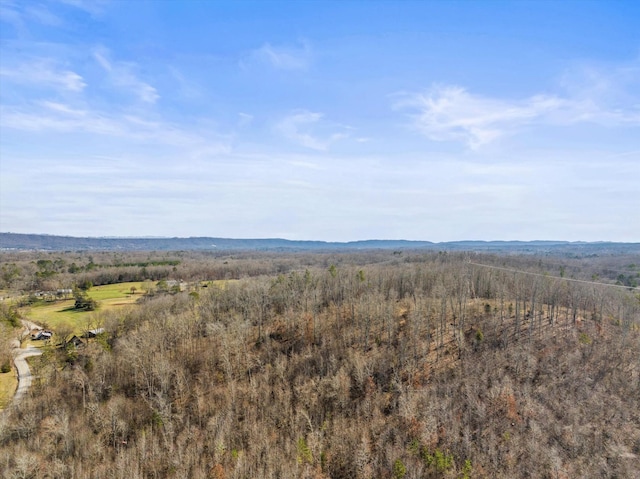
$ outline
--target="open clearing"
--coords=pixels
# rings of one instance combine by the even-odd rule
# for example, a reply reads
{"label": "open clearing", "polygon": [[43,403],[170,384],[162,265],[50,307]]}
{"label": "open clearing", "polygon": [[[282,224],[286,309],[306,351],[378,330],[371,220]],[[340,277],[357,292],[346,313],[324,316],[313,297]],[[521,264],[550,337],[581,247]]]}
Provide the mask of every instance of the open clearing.
{"label": "open clearing", "polygon": [[[74,310],[74,299],[69,300],[38,303],[24,310],[22,314],[32,321],[45,327],[53,329],[64,327],[72,328],[76,334],[81,333],[86,327],[92,316],[95,312],[80,311]],[[132,304],[142,295],[142,282],[129,282],[93,287],[88,292],[88,296],[98,302],[98,311],[103,311]],[[135,288],[136,293],[132,295],[131,288]]]}
{"label": "open clearing", "polygon": [[0,410],[5,409],[11,400],[16,389],[18,382],[14,371],[13,369],[6,373],[0,373]]}

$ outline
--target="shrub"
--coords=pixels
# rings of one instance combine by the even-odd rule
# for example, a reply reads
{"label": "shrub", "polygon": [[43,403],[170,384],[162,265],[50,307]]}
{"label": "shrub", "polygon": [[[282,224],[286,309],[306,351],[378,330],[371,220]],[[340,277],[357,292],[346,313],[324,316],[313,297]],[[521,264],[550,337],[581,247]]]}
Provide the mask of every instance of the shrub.
{"label": "shrub", "polygon": [[397,459],[394,464],[393,469],[393,475],[395,479],[399,479],[403,478],[406,474],[406,468],[402,461],[399,459]]}
{"label": "shrub", "polygon": [[300,437],[297,442],[298,460],[299,463],[307,462],[305,463],[312,463],[312,453],[304,438]]}
{"label": "shrub", "polygon": [[581,334],[580,332],[578,339],[581,344],[583,344],[588,345],[592,343],[592,339],[589,336],[589,335],[583,332]]}
{"label": "shrub", "polygon": [[443,473],[449,471],[453,466],[454,461],[453,455],[444,453],[438,447],[432,455],[429,450],[425,448],[423,451],[423,459],[428,467],[435,469],[439,473]]}
{"label": "shrub", "polygon": [[472,476],[471,475],[473,469],[471,461],[468,459],[466,459],[462,468],[460,476],[460,479],[468,479]]}

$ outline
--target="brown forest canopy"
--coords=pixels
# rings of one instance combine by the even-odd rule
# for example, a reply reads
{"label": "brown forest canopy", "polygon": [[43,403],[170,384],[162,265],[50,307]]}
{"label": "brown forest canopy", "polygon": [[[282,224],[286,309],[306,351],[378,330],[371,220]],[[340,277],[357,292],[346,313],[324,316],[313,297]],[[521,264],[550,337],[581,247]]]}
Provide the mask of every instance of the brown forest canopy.
{"label": "brown forest canopy", "polygon": [[[26,400],[7,411],[0,424],[0,469],[15,477],[198,477],[284,478],[639,477],[640,468],[640,296],[631,283],[638,277],[640,259],[636,254],[577,257],[410,251],[370,251],[337,253],[234,253],[186,252],[5,253],[2,265],[14,288],[27,290],[43,284],[62,285],[83,278],[98,284],[119,278],[182,279],[190,286],[184,292],[157,294],[128,309],[96,313],[106,332],[80,349],[51,347],[33,364],[39,379]],[[202,280],[235,279],[222,285],[202,287]]]}

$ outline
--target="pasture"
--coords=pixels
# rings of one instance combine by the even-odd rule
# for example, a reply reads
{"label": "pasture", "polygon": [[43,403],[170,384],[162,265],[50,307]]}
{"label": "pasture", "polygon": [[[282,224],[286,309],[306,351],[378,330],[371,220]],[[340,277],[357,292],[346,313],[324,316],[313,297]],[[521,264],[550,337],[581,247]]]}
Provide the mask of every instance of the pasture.
{"label": "pasture", "polygon": [[13,369],[11,371],[4,373],[0,373],[0,410],[5,409],[10,402],[17,387],[17,380],[16,375]]}
{"label": "pasture", "polygon": [[[55,330],[59,328],[70,328],[77,335],[89,327],[96,327],[91,325],[92,319],[96,312],[75,310],[73,299],[59,301],[47,302],[40,302],[22,310],[22,315],[29,320],[44,327]],[[104,311],[132,304],[143,295],[141,282],[129,282],[93,287],[87,292],[88,296],[98,302],[98,311]],[[134,287],[135,293],[131,293]]]}

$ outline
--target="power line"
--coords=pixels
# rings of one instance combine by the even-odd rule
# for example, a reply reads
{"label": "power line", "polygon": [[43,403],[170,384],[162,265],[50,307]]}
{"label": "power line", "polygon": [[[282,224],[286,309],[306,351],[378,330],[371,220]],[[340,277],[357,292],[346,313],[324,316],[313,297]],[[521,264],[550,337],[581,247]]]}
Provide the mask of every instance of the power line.
{"label": "power line", "polygon": [[608,287],[621,288],[627,290],[640,291],[640,287],[634,287],[597,282],[577,279],[554,276],[549,276],[551,275],[506,268],[497,266],[478,263],[473,262],[469,261],[468,264],[509,272],[529,275],[547,278],[574,282]]}

